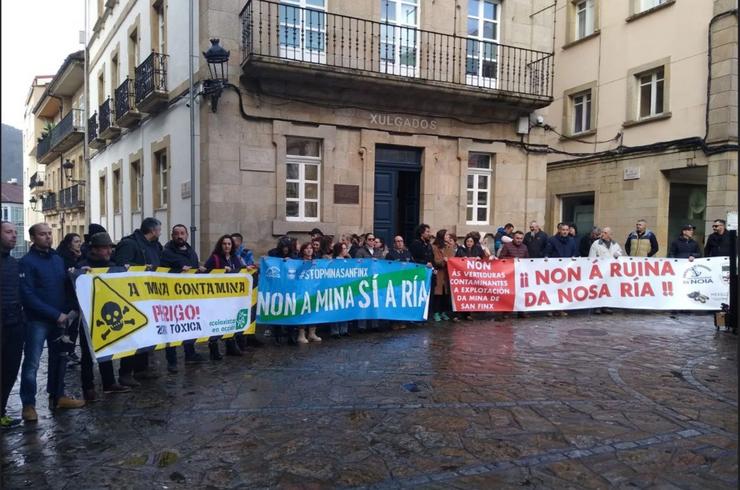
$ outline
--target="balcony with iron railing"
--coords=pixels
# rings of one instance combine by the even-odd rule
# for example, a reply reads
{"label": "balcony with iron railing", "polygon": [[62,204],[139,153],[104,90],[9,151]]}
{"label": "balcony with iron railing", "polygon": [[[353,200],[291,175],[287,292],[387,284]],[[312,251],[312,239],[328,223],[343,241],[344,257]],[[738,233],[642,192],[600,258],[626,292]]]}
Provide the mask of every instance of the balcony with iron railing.
{"label": "balcony with iron railing", "polygon": [[51,131],[51,151],[59,154],[66,151],[83,141],[84,135],[84,114],[82,109],[71,109]]}
{"label": "balcony with iron railing", "polygon": [[42,200],[42,212],[52,214],[57,212],[57,201],[55,193],[49,193],[44,196]]}
{"label": "balcony with iron railing", "polygon": [[155,52],[152,52],[135,70],[135,101],[136,107],[140,112],[147,113],[155,113],[160,111],[166,107],[168,102],[169,97],[167,85],[167,55]]}
{"label": "balcony with iron railing", "polygon": [[116,123],[119,127],[128,128],[135,126],[142,117],[142,114],[136,109],[134,82],[131,78],[127,77],[119,87],[115,91],[115,105]]}
{"label": "balcony with iron railing", "polygon": [[101,139],[108,140],[116,138],[120,133],[120,128],[116,125],[112,119],[113,114],[111,110],[113,103],[112,99],[109,96],[99,107],[98,115],[99,113],[99,136]]}
{"label": "balcony with iron railing", "polygon": [[54,160],[55,154],[51,150],[51,131],[38,140],[36,148],[36,157],[37,163],[42,164],[47,164]]}
{"label": "balcony with iron railing", "polygon": [[[387,93],[391,85],[412,96],[443,96],[502,102],[520,112],[547,106],[552,100],[553,54],[504,44],[479,38],[460,36],[326,12],[313,8],[303,8],[267,0],[248,0],[240,15],[243,77],[269,79],[305,86],[320,72],[325,94],[336,93],[325,89],[331,84],[360,91],[373,86],[379,94]],[[397,91],[400,100],[408,98]]]}
{"label": "balcony with iron railing", "polygon": [[66,210],[84,207],[84,201],[83,192],[80,184],[76,184],[63,189],[59,193],[59,207]]}
{"label": "balcony with iron railing", "polygon": [[89,118],[88,123],[87,133],[88,143],[89,147],[97,150],[103,148],[106,144],[105,140],[99,137],[98,132],[98,120],[97,113],[95,113]]}
{"label": "balcony with iron railing", "polygon": [[29,188],[32,195],[40,193],[45,189],[45,171],[41,170],[36,172],[30,177],[29,182]]}

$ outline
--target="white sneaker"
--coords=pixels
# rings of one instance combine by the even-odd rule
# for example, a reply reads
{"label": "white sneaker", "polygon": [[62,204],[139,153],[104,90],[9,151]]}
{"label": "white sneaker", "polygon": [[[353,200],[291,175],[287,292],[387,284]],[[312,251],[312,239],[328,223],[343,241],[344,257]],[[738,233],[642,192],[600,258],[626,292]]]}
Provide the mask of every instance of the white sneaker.
{"label": "white sneaker", "polygon": [[320,342],[323,340],[315,334],[309,334],[308,339],[309,340],[315,342]]}
{"label": "white sneaker", "polygon": [[297,337],[297,343],[302,344],[306,344],[309,342],[306,338],[305,333],[306,332],[300,331]]}

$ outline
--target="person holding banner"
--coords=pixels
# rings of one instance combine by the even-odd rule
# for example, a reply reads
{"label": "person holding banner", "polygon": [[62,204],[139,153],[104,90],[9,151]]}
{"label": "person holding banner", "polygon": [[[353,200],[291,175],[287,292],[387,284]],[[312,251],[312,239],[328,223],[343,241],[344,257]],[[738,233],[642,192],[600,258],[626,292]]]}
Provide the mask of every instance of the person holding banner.
{"label": "person holding banner", "polygon": [[405,246],[404,240],[402,236],[399,235],[394,237],[394,243],[392,248],[388,252],[385,257],[386,260],[396,261],[411,262],[412,258],[410,252]]}
{"label": "person holding banner", "polygon": [[[545,258],[575,258],[577,252],[575,240],[570,235],[570,225],[560,222],[557,226],[558,233],[549,238],[544,253]],[[552,316],[555,314],[561,316],[568,316],[567,312],[562,311],[558,312],[548,312],[548,316]]]}
{"label": "person holding banner", "polygon": [[[354,258],[360,259],[369,258],[367,259],[382,258],[384,257],[376,246],[377,239],[373,233],[366,233],[364,236],[363,244],[356,252]],[[367,330],[368,320],[357,320],[357,328],[358,332],[366,332]],[[370,320],[371,330],[377,330],[379,326],[379,320]]]}
{"label": "person holding banner", "polygon": [[[134,233],[121,239],[116,248],[113,259],[117,266],[145,266],[149,268],[157,268],[160,264],[163,247],[158,241],[161,234],[161,223],[157,218],[147,217],[142,222],[140,228],[134,231]],[[135,378],[146,379],[154,379],[158,377],[157,373],[150,371],[148,366],[149,356],[146,352],[121,359],[119,370],[119,382],[123,385],[133,387],[141,385]]]}
{"label": "person holding banner", "polygon": [[670,245],[668,256],[670,258],[687,258],[692,261],[696,258],[702,257],[702,253],[698,243],[693,239],[693,235],[695,227],[690,224],[682,226],[680,235]]}
{"label": "person holding banner", "polygon": [[[227,234],[220,237],[217,242],[211,255],[204,265],[205,270],[209,272],[215,269],[223,269],[227,272],[239,272],[244,266],[240,257],[234,254],[236,249],[231,235]],[[236,342],[234,337],[225,340],[226,350],[226,355],[239,357],[243,355]],[[219,351],[218,341],[209,341],[210,356],[212,360],[221,360],[222,357]]]}
{"label": "person holding banner", "polygon": [[[280,237],[275,248],[269,250],[267,255],[270,257],[275,257],[285,259],[297,258],[297,256],[294,252],[294,239],[286,235]],[[287,333],[285,328],[281,325],[272,325],[272,332],[276,343],[280,344]],[[287,337],[289,343],[294,344],[295,342],[291,332]]]}
{"label": "person holding banner", "polygon": [[647,222],[643,219],[639,219],[636,223],[636,229],[628,235],[624,248],[626,255],[634,257],[652,257],[656,255],[659,250],[659,245],[656,236],[651,230],[647,229]]}
{"label": "person holding banner", "polygon": [[[309,334],[307,339],[304,327],[299,327],[297,341],[300,344],[306,344],[310,341],[316,342],[320,342],[323,340],[316,335],[316,326],[308,325]],[[307,242],[302,245],[299,251],[301,260],[308,261],[312,261],[314,257],[313,258],[314,249],[311,242]]]}
{"label": "person holding banner", "polygon": [[39,223],[30,227],[29,232],[32,243],[31,250],[20,260],[21,282],[21,297],[28,320],[25,339],[24,358],[22,368],[20,394],[23,405],[22,416],[25,421],[34,422],[39,419],[36,411],[37,375],[44,344],[47,343],[49,358],[47,387],[50,411],[58,408],[69,409],[84,407],[85,402],[66,395],[64,379],[67,363],[67,344],[62,341],[66,325],[74,304],[63,259],[52,249],[52,229],[47,223]]}
{"label": "person holding banner", "polygon": [[[182,224],[178,224],[172,227],[171,234],[171,239],[164,247],[161,259],[161,266],[170,268],[177,272],[186,272],[191,270],[206,271],[205,267],[200,266],[199,257],[195,250],[189,245],[188,240],[189,235],[187,227]],[[206,361],[203,357],[195,351],[194,342],[187,342],[183,344],[186,363],[198,363]],[[168,371],[173,374],[177,373],[177,356],[175,347],[167,347],[165,351],[168,362]]]}
{"label": "person holding banner", "polygon": [[713,231],[706,240],[706,244],[704,250],[704,255],[707,257],[711,257],[730,256],[731,248],[730,237],[726,230],[726,220],[718,219],[714,221],[712,227]]}
{"label": "person holding banner", "polygon": [[600,238],[593,242],[590,248],[588,258],[607,259],[617,258],[625,254],[624,253],[621,247],[612,237],[612,231],[610,227],[603,227]]}
{"label": "person holding banner", "polygon": [[[107,232],[98,232],[88,239],[87,256],[78,262],[76,271],[72,277],[76,278],[79,274],[84,273],[93,268],[104,268],[108,269],[117,266],[111,260],[113,243]],[[93,361],[87,335],[83,332],[80,337],[81,355],[81,382],[85,400],[89,402],[98,400],[95,391],[93,368]],[[98,365],[103,387],[103,392],[107,394],[124,393],[131,391],[130,387],[122,385],[116,382],[113,361],[101,361]],[[119,273],[125,271],[125,267],[120,267]]]}
{"label": "person holding banner", "polygon": [[447,321],[452,320],[456,322],[460,320],[452,313],[449,279],[447,269],[447,262],[449,258],[454,257],[456,250],[450,245],[450,236],[446,229],[441,229],[436,234],[435,240],[432,244],[433,260],[433,265],[436,272],[436,279],[433,292],[434,298],[432,302],[433,311],[433,318],[435,322]]}
{"label": "person holding banner", "polygon": [[471,232],[466,235],[463,244],[463,246],[458,248],[456,253],[456,257],[480,258],[481,260],[485,260],[496,257],[490,255],[484,247],[480,243],[480,234],[476,232]]}
{"label": "person holding banner", "polygon": [[523,244],[524,236],[524,232],[516,230],[513,234],[512,241],[504,244],[501,249],[499,258],[503,259],[508,258],[529,258],[529,254],[527,246]]}
{"label": "person holding banner", "polygon": [[529,229],[531,230],[524,236],[524,244],[528,247],[529,258],[544,258],[544,250],[547,244],[548,236],[543,230],[542,232],[540,225],[535,221],[531,221]]}
{"label": "person holding banner", "polygon": [[[338,322],[331,325],[331,334],[332,338],[338,339],[344,336],[350,336],[349,331],[349,322],[346,321],[342,322]],[[339,242],[339,243],[334,244],[332,252],[331,258],[342,260],[349,258],[349,253],[347,245],[344,243]]]}

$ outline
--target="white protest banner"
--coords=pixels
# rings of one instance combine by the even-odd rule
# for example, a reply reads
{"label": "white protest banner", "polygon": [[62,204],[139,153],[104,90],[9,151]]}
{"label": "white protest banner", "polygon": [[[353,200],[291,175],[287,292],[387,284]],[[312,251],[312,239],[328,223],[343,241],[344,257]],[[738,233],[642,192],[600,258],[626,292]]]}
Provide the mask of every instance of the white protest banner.
{"label": "white protest banner", "polygon": [[586,258],[562,259],[526,259],[487,261],[475,259],[452,259],[449,263],[453,304],[456,311],[540,311],[606,307],[638,309],[677,310],[721,310],[721,303],[729,302],[729,260],[726,256],[691,260],[683,259],[640,258],[623,257],[611,260],[599,260]]}
{"label": "white protest banner", "polygon": [[253,295],[253,279],[251,273],[228,274],[224,273],[198,274],[136,271],[116,273],[84,274],[78,277],[75,283],[78,300],[89,331],[90,345],[98,361],[126,357],[142,350],[162,349],[168,346],[177,346],[188,340],[206,341],[213,336],[232,337],[236,332],[254,332],[256,295]]}

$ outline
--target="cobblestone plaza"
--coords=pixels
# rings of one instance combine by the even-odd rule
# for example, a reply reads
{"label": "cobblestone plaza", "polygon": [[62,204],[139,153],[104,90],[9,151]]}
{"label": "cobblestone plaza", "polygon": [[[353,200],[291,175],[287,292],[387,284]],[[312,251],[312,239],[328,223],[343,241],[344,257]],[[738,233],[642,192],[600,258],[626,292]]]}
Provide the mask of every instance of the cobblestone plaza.
{"label": "cobblestone plaza", "polygon": [[[715,331],[711,316],[636,312],[597,317],[576,313],[562,320],[544,317],[498,322],[485,320],[440,326],[418,326],[298,347],[267,344],[266,348],[250,350],[246,357],[185,367],[176,375],[164,375],[127,394],[110,396],[81,410],[50,415],[41,401],[39,423],[5,432],[2,445],[4,488],[591,488],[738,488],[737,444],[738,421],[737,336]],[[79,370],[70,369],[66,377],[73,393],[78,387]],[[12,411],[20,404],[15,392],[9,404]]]}

